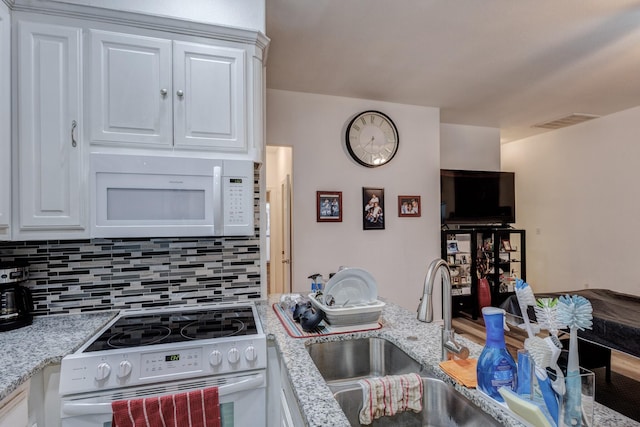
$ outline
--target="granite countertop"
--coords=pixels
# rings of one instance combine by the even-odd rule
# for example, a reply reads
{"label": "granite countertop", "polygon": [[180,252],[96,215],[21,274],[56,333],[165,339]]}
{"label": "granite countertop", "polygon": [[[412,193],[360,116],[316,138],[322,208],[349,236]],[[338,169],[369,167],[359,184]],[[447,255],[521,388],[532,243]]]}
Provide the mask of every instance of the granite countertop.
{"label": "granite countertop", "polygon": [[[452,385],[466,397],[499,420],[503,425],[518,427],[523,425],[505,411],[499,408],[476,390],[459,386],[437,367],[440,360],[440,326],[435,323],[429,324],[417,321],[415,313],[391,303],[387,302],[381,317],[383,327],[378,330],[309,338],[293,338],[289,336],[272,308],[273,303],[279,302],[279,295],[274,295],[266,302],[258,302],[257,307],[268,339],[275,341],[290,380],[301,412],[308,426],[349,426],[348,420],[315,366],[305,348],[308,343],[369,337],[379,337],[391,341],[424,366],[436,377]],[[6,397],[32,376],[48,365],[59,363],[64,356],[77,350],[102,327],[115,316],[117,312],[92,313],[35,317],[32,325],[11,331],[0,332],[0,345],[5,351],[7,359],[0,367],[0,401]],[[595,424],[601,427],[632,427],[640,424],[597,403],[594,410]],[[457,337],[459,341],[470,349],[470,357],[479,357],[482,347],[462,337]]]}
{"label": "granite countertop", "polygon": [[[436,377],[452,385],[462,394],[506,426],[523,426],[523,424],[475,389],[469,389],[458,384],[446,375],[439,367],[440,358],[441,326],[435,323],[424,323],[416,320],[416,314],[387,301],[381,317],[383,327],[377,330],[309,338],[293,338],[289,336],[272,308],[272,304],[279,302],[280,295],[270,296],[268,304],[259,304],[259,310],[268,338],[275,340],[283,361],[301,412],[308,426],[350,426],[347,419],[319,372],[315,367],[305,347],[308,343],[369,337],[380,337],[391,341],[424,366]],[[597,403],[594,406],[594,424],[601,427],[632,427],[640,424]],[[471,357],[478,358],[483,347],[463,337],[455,336],[458,341],[469,348]]]}
{"label": "granite countertop", "polygon": [[63,357],[75,351],[90,338],[118,312],[100,312],[98,313],[40,316],[35,316],[31,325],[9,331],[0,332],[0,345],[6,358],[0,366],[0,401],[6,397],[40,370],[48,365],[60,363]]}

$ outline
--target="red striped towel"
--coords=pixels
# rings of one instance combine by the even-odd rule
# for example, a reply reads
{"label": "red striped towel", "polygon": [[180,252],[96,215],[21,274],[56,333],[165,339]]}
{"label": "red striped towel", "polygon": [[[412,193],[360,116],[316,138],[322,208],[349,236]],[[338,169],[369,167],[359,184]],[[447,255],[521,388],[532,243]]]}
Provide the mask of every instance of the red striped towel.
{"label": "red striped towel", "polygon": [[366,425],[371,424],[373,420],[385,416],[392,416],[399,412],[410,410],[417,413],[422,410],[423,383],[421,377],[416,373],[365,379],[359,381],[363,391],[363,405],[359,414],[360,423]]}
{"label": "red striped towel", "polygon": [[112,402],[113,417],[112,422],[113,427],[221,427],[218,387],[211,387],[205,389],[170,395],[128,400],[121,400]]}

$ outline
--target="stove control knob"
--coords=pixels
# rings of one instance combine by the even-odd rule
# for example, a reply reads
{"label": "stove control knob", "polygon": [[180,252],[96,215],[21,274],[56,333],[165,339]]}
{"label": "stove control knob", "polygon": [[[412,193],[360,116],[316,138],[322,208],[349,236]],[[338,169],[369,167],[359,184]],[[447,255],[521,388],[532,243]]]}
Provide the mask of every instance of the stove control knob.
{"label": "stove control knob", "polygon": [[126,360],[122,360],[119,365],[117,375],[118,378],[125,378],[131,374],[132,370],[132,365],[130,361]]}
{"label": "stove control knob", "polygon": [[105,362],[103,362],[98,365],[96,372],[95,379],[98,381],[102,381],[108,378],[110,374],[111,368],[109,364]]}
{"label": "stove control knob", "polygon": [[245,357],[248,362],[253,362],[257,359],[257,354],[256,350],[254,346],[250,345],[245,350]]}
{"label": "stove control knob", "polygon": [[233,347],[228,352],[227,358],[228,357],[229,364],[237,364],[240,358],[240,354],[237,348]]}
{"label": "stove control knob", "polygon": [[222,362],[222,358],[223,358],[222,354],[219,350],[215,350],[210,353],[209,360],[210,365],[214,367],[219,366]]}

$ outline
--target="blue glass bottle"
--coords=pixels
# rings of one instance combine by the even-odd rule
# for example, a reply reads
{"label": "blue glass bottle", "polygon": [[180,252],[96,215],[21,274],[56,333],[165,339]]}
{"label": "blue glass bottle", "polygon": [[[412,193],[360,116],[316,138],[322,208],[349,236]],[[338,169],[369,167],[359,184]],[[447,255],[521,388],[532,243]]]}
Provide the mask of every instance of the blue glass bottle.
{"label": "blue glass bottle", "polygon": [[505,402],[498,391],[499,388],[505,386],[515,391],[517,383],[517,369],[515,361],[506,348],[503,325],[504,325],[504,310],[496,307],[483,307],[482,312],[486,329],[486,343],[480,356],[477,363],[477,378],[478,388],[483,392],[492,398],[500,402]]}

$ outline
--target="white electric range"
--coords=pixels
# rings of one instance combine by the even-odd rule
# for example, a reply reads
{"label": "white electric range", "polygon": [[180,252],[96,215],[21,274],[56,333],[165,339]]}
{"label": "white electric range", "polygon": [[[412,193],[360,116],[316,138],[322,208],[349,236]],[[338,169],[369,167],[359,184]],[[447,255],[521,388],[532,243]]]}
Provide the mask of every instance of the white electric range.
{"label": "white electric range", "polygon": [[215,386],[219,387],[220,409],[223,426],[258,426],[266,424],[266,363],[267,359],[266,338],[253,302],[240,303],[221,303],[132,310],[124,310],[76,352],[63,358],[60,372],[61,418],[63,427],[82,426],[111,426],[111,401],[177,393]]}

